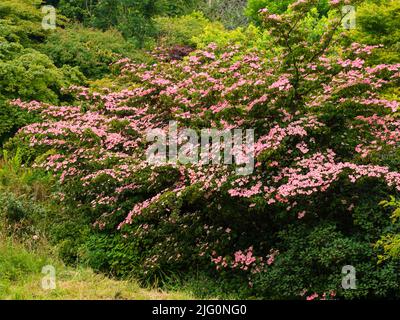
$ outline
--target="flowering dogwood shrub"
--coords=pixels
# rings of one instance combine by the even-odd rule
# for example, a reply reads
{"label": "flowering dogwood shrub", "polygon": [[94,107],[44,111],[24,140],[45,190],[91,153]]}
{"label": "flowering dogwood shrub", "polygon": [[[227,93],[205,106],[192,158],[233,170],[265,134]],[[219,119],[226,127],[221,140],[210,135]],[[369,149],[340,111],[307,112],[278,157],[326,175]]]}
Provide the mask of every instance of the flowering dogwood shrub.
{"label": "flowering dogwood shrub", "polygon": [[[133,243],[141,260],[131,268],[141,276],[151,278],[172,272],[190,272],[194,266],[215,275],[236,279],[242,287],[253,288],[263,297],[302,297],[301,292],[310,292],[307,299],[337,295],[347,296],[340,287],[341,267],[358,259],[373,260],[368,238],[362,235],[364,226],[357,224],[365,217],[351,218],[360,215],[363,207],[362,199],[375,199],[376,185],[384,192],[400,192],[399,164],[381,156],[395,153],[399,142],[399,125],[396,119],[399,102],[394,99],[385,98],[383,94],[400,83],[400,65],[369,66],[366,58],[378,47],[353,44],[346,48],[340,47],[338,30],[343,17],[333,12],[329,25],[318,37],[310,36],[303,22],[310,18],[307,13],[313,1],[297,1],[285,15],[272,15],[263,10],[266,22],[279,48],[276,58],[268,61],[264,52],[255,50],[243,54],[239,46],[219,48],[211,43],[206,49],[195,51],[183,60],[172,60],[162,54],[154,65],[136,64],[124,58],[113,66],[120,71],[114,86],[98,92],[89,88],[73,87],[68,89],[76,94],[76,104],[59,106],[15,100],[14,105],[40,115],[44,121],[25,126],[9,145],[26,142],[39,156],[34,164],[57,175],[64,191],[59,197],[67,204],[72,202],[87,211],[93,219],[93,228],[100,234],[120,234],[126,244]],[[236,174],[236,164],[187,164],[176,162],[150,164],[146,161],[147,135],[150,129],[166,132],[170,121],[177,121],[180,133],[183,128],[231,130],[237,128],[254,129],[256,137],[254,147],[256,162],[253,174],[242,176]],[[299,242],[305,257],[309,246],[317,258],[323,249],[330,254],[322,259],[308,257],[307,263],[297,262],[304,271],[294,286],[289,278],[279,293],[263,288],[284,280],[282,273],[295,266],[297,257],[293,245]],[[351,296],[375,295],[375,287],[366,285]],[[338,234],[336,240],[322,245],[320,235]],[[391,221],[384,216],[379,222],[369,221],[379,229]],[[315,230],[315,224],[327,221],[330,227]],[[306,239],[307,230],[311,230],[310,243],[304,243],[299,235]],[[375,270],[373,264],[362,265],[365,270]],[[375,278],[366,272],[363,279]],[[320,276],[318,268],[327,272]],[[338,1],[331,1],[335,9]]]}

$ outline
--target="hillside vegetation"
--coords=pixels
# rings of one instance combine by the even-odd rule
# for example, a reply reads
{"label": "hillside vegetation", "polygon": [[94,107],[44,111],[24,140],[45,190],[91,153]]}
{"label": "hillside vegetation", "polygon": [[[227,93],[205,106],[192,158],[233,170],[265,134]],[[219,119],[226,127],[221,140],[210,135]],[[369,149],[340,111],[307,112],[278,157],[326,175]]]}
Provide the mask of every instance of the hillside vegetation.
{"label": "hillside vegetation", "polygon": [[[399,52],[400,2],[389,0],[348,0],[150,1],[54,1],[7,0],[0,3],[0,143],[2,147],[0,167],[0,287],[0,298],[34,299],[167,299],[171,298],[296,299],[398,299],[400,295],[400,200],[400,120],[400,59]],[[218,154],[234,158],[234,163],[202,163],[198,142],[189,140],[206,129],[228,133],[240,128],[255,133],[252,147],[227,148]],[[149,162],[149,132],[166,135],[176,123],[176,147],[184,151],[174,160]],[[43,276],[39,271],[47,263],[57,267],[58,288],[44,292],[37,284]],[[42,5],[53,5],[57,10],[56,29],[42,29]],[[356,286],[343,287],[344,270],[350,266],[356,271]],[[353,5],[356,13],[355,28],[347,28],[345,5]],[[238,138],[242,145],[252,137]]]}

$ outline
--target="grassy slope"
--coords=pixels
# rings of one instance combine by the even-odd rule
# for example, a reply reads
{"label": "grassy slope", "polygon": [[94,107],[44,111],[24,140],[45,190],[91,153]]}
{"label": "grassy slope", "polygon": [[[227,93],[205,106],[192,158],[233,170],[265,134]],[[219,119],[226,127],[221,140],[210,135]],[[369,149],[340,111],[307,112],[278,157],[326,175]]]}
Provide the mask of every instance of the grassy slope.
{"label": "grassy slope", "polygon": [[[114,280],[95,273],[91,270],[86,268],[75,268],[67,267],[60,262],[51,258],[49,253],[41,252],[29,252],[19,244],[13,243],[3,238],[0,242],[0,299],[59,300],[73,300],[77,299],[86,300],[102,300],[119,299],[144,300],[193,299],[192,295],[180,292],[163,292],[153,289],[143,289],[134,281],[124,281]],[[56,271],[56,289],[52,290],[46,290],[42,289],[42,279],[45,275],[40,272],[45,265],[51,265],[55,267]]]}

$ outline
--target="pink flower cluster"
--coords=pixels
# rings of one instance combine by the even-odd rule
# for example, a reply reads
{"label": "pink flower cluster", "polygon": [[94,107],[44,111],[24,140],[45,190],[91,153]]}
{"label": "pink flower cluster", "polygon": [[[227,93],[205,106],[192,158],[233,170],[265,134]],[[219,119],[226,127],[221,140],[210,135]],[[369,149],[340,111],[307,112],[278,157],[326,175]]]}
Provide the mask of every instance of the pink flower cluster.
{"label": "pink flower cluster", "polygon": [[216,266],[216,270],[222,270],[227,268],[234,269],[238,269],[244,271],[248,271],[252,273],[256,273],[260,272],[265,269],[265,267],[274,264],[275,258],[279,253],[279,251],[271,249],[270,254],[265,257],[258,257],[254,256],[253,245],[244,251],[240,250],[233,254],[233,258],[227,257],[218,256],[214,250],[212,254],[211,260]]}

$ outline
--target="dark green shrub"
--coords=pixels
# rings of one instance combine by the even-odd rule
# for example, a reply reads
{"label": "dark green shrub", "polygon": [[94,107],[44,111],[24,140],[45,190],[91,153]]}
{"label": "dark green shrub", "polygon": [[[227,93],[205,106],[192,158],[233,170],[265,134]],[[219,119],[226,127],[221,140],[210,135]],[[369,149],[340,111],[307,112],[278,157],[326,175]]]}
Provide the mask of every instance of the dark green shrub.
{"label": "dark green shrub", "polygon": [[140,272],[142,262],[141,257],[143,248],[140,248],[137,243],[129,241],[119,234],[115,235],[110,235],[92,234],[87,239],[84,247],[82,251],[82,261],[90,266],[94,270],[111,274],[115,276],[129,276],[134,275]]}
{"label": "dark green shrub", "polygon": [[[321,224],[312,228],[304,226],[292,226],[284,231],[279,232],[281,250],[274,263],[267,271],[257,275],[253,286],[258,295],[273,299],[301,299],[316,293],[322,298],[324,293],[328,299],[331,291],[340,296],[345,298],[398,297],[400,292],[396,284],[399,280],[399,266],[395,264],[387,264],[378,267],[376,256],[371,243],[359,241],[354,237],[346,236],[338,230],[334,224]],[[343,277],[342,268],[347,265],[352,265],[356,271],[356,281],[357,289],[344,290],[341,285]]]}
{"label": "dark green shrub", "polygon": [[204,17],[203,13],[196,12],[189,15],[178,17],[157,17],[155,20],[158,32],[159,42],[162,45],[168,47],[172,45],[183,45],[196,46],[192,38],[203,33],[205,28],[208,26],[213,26],[214,24]]}
{"label": "dark green shrub", "polygon": [[59,29],[50,35],[45,43],[41,46],[40,50],[54,61],[55,65],[59,67],[66,65],[77,67],[88,77],[93,78],[101,78],[110,72],[109,68],[110,64],[122,58],[129,58],[139,61],[148,61],[149,59],[144,52],[137,50],[133,44],[125,40],[119,32],[115,30],[101,31],[89,28],[85,28],[79,25],[75,25],[66,29]]}

